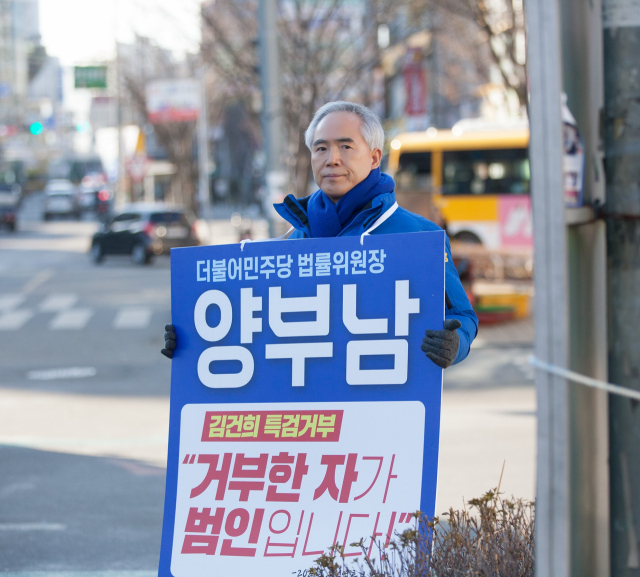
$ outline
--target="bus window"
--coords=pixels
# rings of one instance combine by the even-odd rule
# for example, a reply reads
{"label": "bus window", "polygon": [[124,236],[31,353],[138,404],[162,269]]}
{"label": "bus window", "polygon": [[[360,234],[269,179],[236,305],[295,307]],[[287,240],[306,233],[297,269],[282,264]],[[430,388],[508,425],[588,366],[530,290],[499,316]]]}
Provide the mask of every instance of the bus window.
{"label": "bus window", "polygon": [[528,194],[530,178],[528,152],[526,148],[510,149],[443,151],[443,178],[442,193],[446,195],[475,194]]}
{"label": "bus window", "polygon": [[431,152],[424,151],[422,152],[409,152],[400,154],[398,170],[395,176],[396,185],[399,190],[404,191],[431,190],[432,184],[432,171]]}

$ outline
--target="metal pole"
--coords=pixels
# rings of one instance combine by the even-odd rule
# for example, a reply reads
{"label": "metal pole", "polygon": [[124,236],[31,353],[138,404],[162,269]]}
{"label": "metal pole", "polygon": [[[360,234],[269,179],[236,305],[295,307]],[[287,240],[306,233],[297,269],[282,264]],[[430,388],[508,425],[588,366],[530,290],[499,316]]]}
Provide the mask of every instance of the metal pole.
{"label": "metal pole", "polygon": [[116,0],[114,7],[114,37],[116,56],[115,54],[116,100],[117,122],[118,156],[118,177],[116,191],[116,204],[122,204],[128,201],[126,187],[124,138],[122,127],[122,92],[120,52],[117,37],[117,29],[119,10],[119,0]]}
{"label": "metal pole", "polygon": [[[637,3],[603,0],[603,32],[605,89],[604,128],[606,183],[607,243],[609,299],[609,381],[640,391],[640,162],[638,151],[640,144],[640,86],[638,79],[640,68],[640,7]],[[611,547],[612,576],[640,576],[640,550],[638,539],[640,532],[640,410],[636,401],[612,396],[609,405],[610,429]]]}
{"label": "metal pole", "polygon": [[272,207],[272,203],[281,201],[284,195],[286,180],[286,174],[283,169],[283,127],[282,104],[280,86],[281,80],[279,68],[278,32],[277,13],[277,0],[260,0],[259,7],[260,65],[263,105],[263,143],[266,159],[266,195],[263,199],[264,210],[268,220],[271,236],[275,235],[274,219],[279,218]]}
{"label": "metal pole", "polygon": [[[528,22],[528,66],[530,81],[530,116],[531,136],[530,147],[535,250],[536,328],[535,353],[538,358],[556,366],[566,367],[568,358],[568,297],[567,244],[564,219],[561,104],[562,76],[558,0],[539,0],[535,2],[525,2]],[[569,407],[567,383],[564,379],[538,370],[536,376],[538,433],[536,531],[536,577],[570,577],[570,526]]]}
{"label": "metal pole", "polygon": [[206,86],[206,68],[203,64],[200,69],[201,90],[200,99],[200,107],[198,119],[198,161],[199,183],[198,191],[199,193],[199,202],[200,218],[210,218],[210,195],[209,188],[208,128]]}

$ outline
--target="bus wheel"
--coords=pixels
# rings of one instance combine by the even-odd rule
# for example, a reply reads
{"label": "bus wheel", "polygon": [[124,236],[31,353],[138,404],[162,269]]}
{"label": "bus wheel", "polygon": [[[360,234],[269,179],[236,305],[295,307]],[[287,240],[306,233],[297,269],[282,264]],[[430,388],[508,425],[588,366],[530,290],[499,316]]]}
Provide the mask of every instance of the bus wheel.
{"label": "bus wheel", "polygon": [[471,232],[467,231],[462,231],[458,233],[453,237],[454,241],[462,243],[475,244],[481,245],[482,243],[479,237],[475,234]]}

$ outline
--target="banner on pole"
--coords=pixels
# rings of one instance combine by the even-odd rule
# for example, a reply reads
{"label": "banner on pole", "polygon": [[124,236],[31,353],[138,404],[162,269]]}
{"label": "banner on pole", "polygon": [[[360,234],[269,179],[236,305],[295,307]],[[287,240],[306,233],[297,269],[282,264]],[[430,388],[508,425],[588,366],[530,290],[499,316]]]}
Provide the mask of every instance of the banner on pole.
{"label": "banner on pole", "polygon": [[395,534],[411,527],[414,511],[434,515],[438,456],[442,371],[419,349],[425,329],[441,329],[444,316],[444,231],[402,234],[303,240],[173,249],[171,261],[172,315],[179,343],[172,362],[170,432],[160,577],[202,577],[258,574],[269,577],[303,574],[334,543],[345,546],[345,554],[357,559],[363,552],[349,545],[362,539],[369,550],[375,547],[372,536],[384,547]]}
{"label": "banner on pole", "polygon": [[197,120],[201,106],[200,99],[200,85],[197,79],[191,78],[180,78],[176,79],[164,79],[147,82],[146,89],[147,119],[151,124],[159,123],[188,122]]}

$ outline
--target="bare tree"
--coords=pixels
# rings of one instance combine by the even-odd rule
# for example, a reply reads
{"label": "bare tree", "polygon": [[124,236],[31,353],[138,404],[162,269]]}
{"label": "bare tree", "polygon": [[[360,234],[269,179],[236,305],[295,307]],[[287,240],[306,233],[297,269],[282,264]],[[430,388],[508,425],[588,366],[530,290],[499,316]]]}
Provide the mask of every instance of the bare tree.
{"label": "bare tree", "polygon": [[[286,135],[285,162],[289,170],[290,192],[301,195],[306,194],[311,173],[310,158],[304,143],[304,133],[316,109],[329,100],[348,98],[369,103],[372,90],[371,80],[373,69],[378,65],[379,57],[376,38],[378,21],[392,19],[404,3],[391,0],[368,0],[363,5],[345,0],[282,0],[279,4],[279,29],[284,123]],[[204,5],[202,10],[203,32],[202,56],[214,70],[227,93],[247,103],[255,101],[260,92],[257,46],[257,3],[252,0],[215,0]],[[374,20],[365,29],[361,29],[363,7]],[[258,123],[258,108],[253,107],[253,122]]]}
{"label": "bare tree", "polygon": [[[192,75],[194,71],[188,59],[179,63],[174,62],[167,50],[161,49],[146,38],[137,37],[134,45],[127,48],[121,56],[121,80],[131,103],[144,124],[147,116],[146,85],[150,80],[173,78]],[[168,159],[177,168],[172,186],[174,201],[187,207],[195,212],[197,210],[195,188],[197,180],[197,167],[193,152],[193,147],[196,127],[194,122],[168,122],[154,124],[154,132],[159,143],[166,151]]]}
{"label": "bare tree", "polygon": [[[381,24],[393,25],[393,45],[402,46],[413,34],[429,30],[432,45],[441,46],[440,70],[431,78],[444,101],[454,104],[477,99],[477,87],[490,81],[490,63],[498,71],[506,88],[515,93],[521,106],[526,106],[527,99],[524,42],[524,18],[522,0],[329,0],[279,0],[279,30],[284,121],[286,145],[283,159],[289,171],[289,191],[299,195],[306,194],[311,175],[310,158],[304,142],[304,132],[315,110],[327,101],[339,99],[357,100],[367,105],[374,104],[374,78],[380,78],[381,52],[377,42],[377,31]],[[229,154],[234,162],[239,157],[230,149],[239,147],[238,133],[254,152],[259,147],[262,135],[260,123],[260,83],[258,49],[257,0],[209,0],[201,4],[202,39],[200,57],[207,66],[210,125],[233,129],[234,146],[230,147]],[[195,127],[193,123],[156,125],[156,136],[177,168],[177,191],[181,191],[182,201],[195,208],[195,186],[197,171],[192,152]],[[144,85],[149,79],[185,74],[174,64],[164,61],[138,70],[130,67],[123,81],[142,116],[146,114]],[[255,171],[252,153],[243,157],[235,171]],[[402,73],[397,66],[395,75]]]}
{"label": "bare tree", "polygon": [[505,87],[516,94],[521,107],[527,107],[526,63],[525,44],[525,28],[523,0],[415,0],[427,9],[446,15],[448,14],[458,16],[476,24],[478,28],[480,41],[489,50],[483,51],[470,51],[469,60],[475,62],[481,75],[486,73],[486,59],[478,60],[478,55],[487,54],[499,72]]}
{"label": "bare tree", "polygon": [[[286,146],[284,161],[289,171],[289,191],[300,196],[306,194],[311,173],[310,158],[304,142],[304,132],[317,108],[328,101],[344,98],[372,104],[374,70],[380,66],[381,54],[377,41],[377,29],[382,24],[394,24],[394,43],[401,44],[414,33],[426,29],[439,13],[443,25],[429,29],[444,49],[446,59],[437,79],[440,92],[447,101],[456,102],[477,98],[477,86],[489,82],[489,64],[493,63],[498,69],[506,87],[515,91],[521,104],[526,104],[526,87],[524,61],[524,20],[521,0],[364,0],[360,2],[345,0],[279,0],[280,61]],[[258,48],[257,0],[212,0],[202,5],[203,38],[200,55],[215,75],[210,92],[217,105],[212,109],[223,110],[227,102],[241,102],[246,110],[246,127],[260,139],[260,86]]]}

